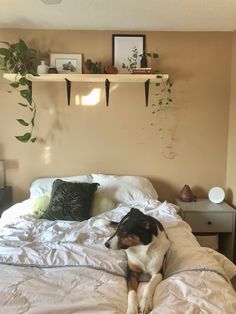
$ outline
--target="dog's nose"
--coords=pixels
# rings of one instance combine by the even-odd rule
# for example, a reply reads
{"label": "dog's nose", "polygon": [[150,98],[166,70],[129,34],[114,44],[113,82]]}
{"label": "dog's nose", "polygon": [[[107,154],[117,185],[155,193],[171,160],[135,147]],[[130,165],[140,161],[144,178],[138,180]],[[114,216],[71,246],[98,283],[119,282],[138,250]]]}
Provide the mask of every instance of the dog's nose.
{"label": "dog's nose", "polygon": [[110,248],[110,244],[107,240],[107,242],[105,242],[105,246],[108,248]]}

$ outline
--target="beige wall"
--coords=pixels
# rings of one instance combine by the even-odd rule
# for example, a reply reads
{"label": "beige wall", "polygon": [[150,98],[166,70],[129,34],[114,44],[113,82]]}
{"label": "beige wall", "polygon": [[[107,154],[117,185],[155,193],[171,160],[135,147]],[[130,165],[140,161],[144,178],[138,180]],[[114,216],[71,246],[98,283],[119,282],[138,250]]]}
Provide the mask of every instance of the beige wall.
{"label": "beige wall", "polygon": [[229,124],[229,130],[228,147],[228,151],[227,174],[227,197],[228,201],[236,207],[236,161],[235,163],[236,157],[236,144],[235,146],[236,138],[236,123],[235,125],[236,119],[236,92],[235,88],[236,80],[236,32],[233,33],[232,56],[232,61],[231,84],[231,94],[230,101]]}
{"label": "beige wall", "polygon": [[[19,201],[28,195],[28,188],[32,180],[41,176],[57,176],[82,174],[94,172],[137,175],[142,175],[151,179],[159,194],[161,200],[167,199],[171,202],[185,184],[189,184],[198,196],[205,196],[210,187],[218,185],[225,188],[226,178],[228,121],[232,34],[221,32],[217,33],[153,32],[140,32],[146,35],[147,50],[159,53],[158,69],[169,74],[173,83],[173,97],[175,101],[175,110],[166,115],[152,115],[154,97],[150,96],[150,106],[146,108],[144,102],[143,87],[137,84],[127,84],[113,85],[110,97],[110,106],[106,109],[103,84],[73,84],[73,99],[70,109],[66,104],[66,95],[64,83],[52,84],[36,83],[33,87],[38,110],[37,121],[37,135],[41,140],[34,144],[23,144],[14,140],[14,135],[23,133],[25,129],[16,123],[15,118],[25,118],[25,110],[17,105],[18,95],[7,93],[9,83],[2,79],[0,83],[0,158],[7,160],[7,182],[14,187],[14,201]],[[112,34],[121,32],[93,31],[42,31],[20,30],[0,30],[0,40],[13,42],[22,37],[29,45],[43,51],[72,53],[81,52],[88,58],[108,64],[112,62]],[[88,95],[96,87],[101,93],[97,106],[76,106],[74,99]],[[168,158],[170,150],[176,154],[175,158]],[[161,138],[159,128],[164,128],[164,137]]]}

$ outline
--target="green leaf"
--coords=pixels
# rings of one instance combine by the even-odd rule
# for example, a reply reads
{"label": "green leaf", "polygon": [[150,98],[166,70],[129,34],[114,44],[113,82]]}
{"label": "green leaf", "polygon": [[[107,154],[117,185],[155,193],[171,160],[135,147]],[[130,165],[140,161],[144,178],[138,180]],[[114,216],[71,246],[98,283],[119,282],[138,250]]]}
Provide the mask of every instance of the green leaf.
{"label": "green leaf", "polygon": [[28,123],[22,119],[17,119],[17,120],[20,124],[24,126],[28,126],[30,124]]}
{"label": "green leaf", "polygon": [[21,141],[21,142],[25,143],[29,141],[31,137],[31,133],[25,133],[24,135],[20,136],[15,136],[17,140]]}
{"label": "green leaf", "polygon": [[155,53],[153,53],[152,56],[154,58],[158,58],[159,56],[159,54]]}
{"label": "green leaf", "polygon": [[29,50],[28,49],[28,48],[25,42],[21,39],[19,39],[19,48],[23,51]]}
{"label": "green leaf", "polygon": [[31,94],[29,89],[24,89],[26,90],[21,90],[20,93],[23,98],[24,98],[29,102],[27,103],[31,103]]}
{"label": "green leaf", "polygon": [[25,86],[23,85],[27,85],[27,79],[23,77],[21,77],[19,81],[19,84]]}
{"label": "green leaf", "polygon": [[36,141],[37,137],[35,137],[31,139],[31,142],[35,143],[34,142]]}
{"label": "green leaf", "polygon": [[2,56],[9,58],[11,54],[10,53],[8,49],[6,48],[0,48],[0,55],[4,55]]}
{"label": "green leaf", "polygon": [[18,88],[19,86],[19,82],[14,82],[10,83],[10,87],[11,86],[14,88]]}

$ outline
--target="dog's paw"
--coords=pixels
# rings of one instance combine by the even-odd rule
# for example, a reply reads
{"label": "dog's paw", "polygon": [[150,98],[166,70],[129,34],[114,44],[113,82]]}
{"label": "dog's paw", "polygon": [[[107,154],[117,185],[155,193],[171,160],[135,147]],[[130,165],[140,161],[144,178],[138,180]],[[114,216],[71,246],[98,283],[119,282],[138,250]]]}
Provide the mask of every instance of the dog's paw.
{"label": "dog's paw", "polygon": [[138,307],[136,306],[132,306],[128,307],[128,308],[126,312],[126,314],[138,314]]}
{"label": "dog's paw", "polygon": [[152,302],[152,298],[147,296],[146,297],[142,297],[139,303],[139,307],[140,311],[141,314],[147,314],[151,312],[153,306]]}

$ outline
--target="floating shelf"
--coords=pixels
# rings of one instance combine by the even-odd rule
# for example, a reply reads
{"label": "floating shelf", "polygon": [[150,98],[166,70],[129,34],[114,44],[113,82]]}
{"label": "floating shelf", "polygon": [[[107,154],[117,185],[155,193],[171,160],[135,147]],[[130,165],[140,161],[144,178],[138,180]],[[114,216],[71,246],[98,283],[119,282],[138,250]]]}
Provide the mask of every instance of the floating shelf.
{"label": "floating shelf", "polygon": [[[157,74],[68,74],[67,73],[63,74],[45,74],[38,76],[34,76],[30,74],[27,75],[27,79],[33,82],[61,82],[67,79],[73,82],[105,82],[107,78],[111,83],[143,83],[148,80],[150,80],[150,83],[156,83],[161,80],[167,80],[169,76],[168,74],[158,74],[162,78],[158,77],[157,79]],[[16,77],[16,74],[8,73],[4,73],[3,76],[6,80],[14,81]]]}
{"label": "floating shelf", "polygon": [[[32,82],[66,82],[67,94],[68,105],[70,105],[71,83],[74,82],[96,82],[105,83],[106,97],[106,105],[109,106],[109,99],[110,83],[143,83],[145,88],[145,100],[146,106],[148,106],[149,86],[150,83],[159,83],[164,82],[168,80],[169,76],[168,74],[79,74],[61,73],[59,74],[46,74],[35,76],[28,74],[26,78]],[[8,73],[4,73],[3,76],[6,80],[15,81],[17,74]]]}

